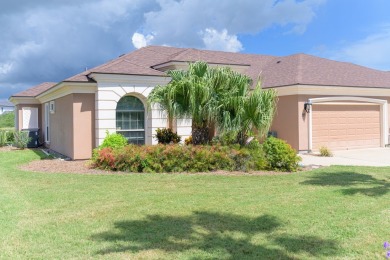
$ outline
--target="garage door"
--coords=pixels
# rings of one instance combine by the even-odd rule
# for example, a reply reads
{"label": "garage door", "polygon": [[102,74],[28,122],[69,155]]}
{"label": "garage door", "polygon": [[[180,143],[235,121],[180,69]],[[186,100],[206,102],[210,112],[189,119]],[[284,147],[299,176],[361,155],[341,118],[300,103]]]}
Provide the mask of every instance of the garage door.
{"label": "garage door", "polygon": [[312,109],[312,142],[314,150],[318,150],[319,147],[324,146],[334,150],[380,147],[380,105],[342,104],[313,104]]}

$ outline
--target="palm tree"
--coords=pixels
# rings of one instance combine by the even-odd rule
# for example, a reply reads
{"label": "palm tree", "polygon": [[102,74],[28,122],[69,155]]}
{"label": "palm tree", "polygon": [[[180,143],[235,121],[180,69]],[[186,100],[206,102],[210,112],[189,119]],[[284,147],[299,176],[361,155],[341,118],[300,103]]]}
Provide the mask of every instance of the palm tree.
{"label": "palm tree", "polygon": [[159,103],[162,108],[166,111],[169,119],[169,127],[172,127],[173,118],[177,117],[181,118],[186,117],[192,119],[192,139],[194,144],[203,144],[208,143],[210,128],[215,125],[222,135],[233,135],[237,142],[244,144],[248,136],[254,135],[255,131],[260,136],[264,136],[268,131],[274,115],[276,107],[276,92],[272,90],[262,90],[259,81],[254,90],[250,90],[251,79],[247,76],[234,71],[229,68],[219,67],[210,68],[206,62],[196,62],[189,65],[188,71],[178,70],[172,70],[167,73],[172,79],[170,83],[166,86],[158,86],[153,90],[148,99],[150,104]]}
{"label": "palm tree", "polygon": [[182,73],[179,78],[173,71],[168,74],[173,76],[172,83],[175,87],[174,95],[174,99],[178,104],[179,109],[177,111],[177,115],[180,117],[190,117],[192,120],[192,140],[194,144],[206,144],[209,140],[209,130],[215,117],[215,111],[210,100],[212,96],[212,88],[210,84],[210,80],[212,73],[207,63],[203,62],[196,62],[189,65],[188,71],[183,75]]}
{"label": "palm tree", "polygon": [[218,128],[221,135],[230,136],[230,138],[242,145],[244,145],[249,136],[253,136],[255,135],[259,138],[264,137],[268,132],[276,111],[277,95],[276,90],[263,90],[261,87],[261,82],[259,79],[253,91],[250,88],[250,79],[246,76],[233,71],[226,71],[229,75],[225,76],[230,79],[229,83],[230,87],[227,88],[229,91],[221,96],[220,105],[220,110],[218,120]]}
{"label": "palm tree", "polygon": [[168,72],[168,74],[172,79],[170,83],[165,86],[157,86],[151,93],[148,98],[149,104],[159,104],[162,109],[167,113],[170,128],[173,126],[173,117],[184,118],[192,118],[192,139],[194,144],[206,144],[209,140],[209,129],[210,123],[214,117],[212,107],[211,109],[209,100],[211,93],[211,89],[209,84],[210,72],[208,64],[204,62],[196,62],[189,65],[189,69],[187,71],[179,70],[173,70]]}

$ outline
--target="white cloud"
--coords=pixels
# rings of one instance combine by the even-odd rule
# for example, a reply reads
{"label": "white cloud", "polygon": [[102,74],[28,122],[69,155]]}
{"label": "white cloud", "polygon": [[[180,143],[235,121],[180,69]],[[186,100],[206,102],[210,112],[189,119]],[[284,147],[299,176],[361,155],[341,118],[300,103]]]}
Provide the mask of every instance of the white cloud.
{"label": "white cloud", "polygon": [[199,36],[199,32],[205,32],[207,28],[212,28],[218,32],[222,32],[226,29],[230,35],[249,34],[256,34],[272,26],[278,26],[285,27],[287,32],[298,33],[303,33],[306,29],[307,25],[311,22],[315,15],[315,9],[326,0],[264,0],[260,1],[246,0],[228,0],[220,1],[198,0],[184,0],[180,1],[172,0],[158,0],[160,9],[145,13],[145,19],[142,25],[142,31],[147,34],[157,32],[152,44],[166,44],[179,47],[188,46],[200,48],[206,48],[203,38]]}
{"label": "white cloud", "polygon": [[238,40],[236,35],[229,35],[227,30],[225,29],[221,30],[220,32],[212,28],[206,28],[204,32],[200,32],[203,41],[206,49],[215,50],[219,50],[233,52],[238,52],[242,50],[243,48],[241,42]]}
{"label": "white cloud", "polygon": [[7,74],[10,70],[11,72],[12,67],[12,63],[0,63],[0,74]]}
{"label": "white cloud", "polygon": [[146,36],[140,33],[137,33],[137,32],[133,34],[132,38],[132,42],[135,48],[139,49],[148,45],[149,45],[154,38],[154,36],[149,34],[149,35]]}
{"label": "white cloud", "polygon": [[354,63],[373,68],[384,70],[390,70],[389,64],[390,56],[390,25],[385,25],[378,31],[369,35],[365,38],[355,42],[351,43],[344,47],[340,50],[335,52],[331,57],[332,59],[349,61]]}
{"label": "white cloud", "polygon": [[[326,0],[224,0],[220,1],[200,0],[116,0],[114,5],[112,0],[50,0],[19,0],[17,1],[3,1],[0,10],[0,62],[0,99],[5,98],[27,86],[31,86],[44,81],[60,81],[81,71],[86,67],[93,67],[122,54],[149,44],[212,49],[216,50],[239,51],[246,47],[241,44],[239,36],[245,34],[256,34],[269,27],[280,26],[295,33],[303,33],[315,15],[315,9]],[[1,86],[12,86],[6,88]]]}

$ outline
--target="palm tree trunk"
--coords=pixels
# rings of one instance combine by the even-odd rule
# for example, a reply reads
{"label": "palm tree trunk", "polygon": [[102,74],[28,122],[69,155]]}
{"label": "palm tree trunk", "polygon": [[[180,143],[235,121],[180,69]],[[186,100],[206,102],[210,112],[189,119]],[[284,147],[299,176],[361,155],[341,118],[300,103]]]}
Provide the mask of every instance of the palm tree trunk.
{"label": "palm tree trunk", "polygon": [[192,141],[194,145],[201,145],[208,144],[209,140],[209,128],[207,127],[201,127],[203,128],[193,126],[192,131]]}

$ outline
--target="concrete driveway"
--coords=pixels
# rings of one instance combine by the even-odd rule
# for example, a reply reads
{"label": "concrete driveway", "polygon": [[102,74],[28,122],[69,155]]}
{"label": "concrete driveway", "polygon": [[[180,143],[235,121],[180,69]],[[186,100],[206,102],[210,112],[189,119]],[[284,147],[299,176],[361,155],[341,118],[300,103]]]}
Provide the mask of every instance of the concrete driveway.
{"label": "concrete driveway", "polygon": [[350,150],[334,151],[333,153],[333,157],[321,157],[317,155],[303,154],[299,154],[302,158],[302,162],[301,162],[304,166],[313,165],[327,166],[334,165],[343,165],[366,166],[390,166],[390,148],[371,148],[367,149]]}

